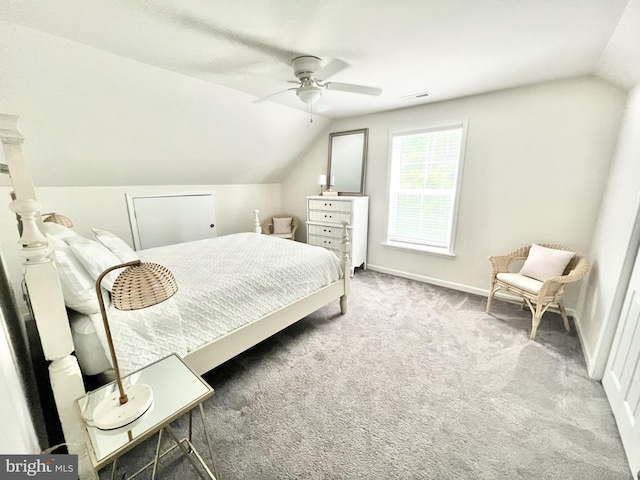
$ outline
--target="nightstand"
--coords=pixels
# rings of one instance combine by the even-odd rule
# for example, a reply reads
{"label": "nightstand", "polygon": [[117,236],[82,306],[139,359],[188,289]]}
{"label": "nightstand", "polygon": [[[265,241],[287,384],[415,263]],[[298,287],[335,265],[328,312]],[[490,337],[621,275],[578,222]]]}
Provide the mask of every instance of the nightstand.
{"label": "nightstand", "polygon": [[[200,477],[204,478],[202,470],[212,479],[216,477],[192,444],[192,419],[193,410],[199,407],[212,466],[215,473],[213,454],[202,407],[202,402],[213,395],[214,390],[184,363],[177,355],[173,354],[130,374],[123,378],[123,384],[142,383],[150,386],[153,392],[153,404],[142,416],[130,424],[114,430],[101,430],[92,425],[92,413],[99,402],[117,388],[113,382],[89,393],[77,401],[80,412],[87,425],[87,445],[92,465],[96,472],[111,463],[112,467],[112,478],[114,478],[117,460],[121,456],[155,434],[158,434],[155,458],[128,478],[132,478],[149,467],[153,467],[152,478],[155,478],[158,460],[173,450],[177,449],[186,456]],[[187,438],[179,439],[170,423],[187,414],[189,415],[189,434]],[[160,453],[163,433],[168,434],[174,444],[169,450]]]}

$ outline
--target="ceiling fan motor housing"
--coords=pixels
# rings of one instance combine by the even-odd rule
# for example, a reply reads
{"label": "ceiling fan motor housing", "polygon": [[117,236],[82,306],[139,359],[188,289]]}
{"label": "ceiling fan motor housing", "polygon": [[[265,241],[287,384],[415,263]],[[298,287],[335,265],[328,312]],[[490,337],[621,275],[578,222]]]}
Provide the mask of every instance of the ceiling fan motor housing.
{"label": "ceiling fan motor housing", "polygon": [[301,56],[293,59],[292,64],[294,70],[294,74],[300,81],[304,78],[314,78],[314,73],[321,69],[321,59],[317,57],[313,56]]}

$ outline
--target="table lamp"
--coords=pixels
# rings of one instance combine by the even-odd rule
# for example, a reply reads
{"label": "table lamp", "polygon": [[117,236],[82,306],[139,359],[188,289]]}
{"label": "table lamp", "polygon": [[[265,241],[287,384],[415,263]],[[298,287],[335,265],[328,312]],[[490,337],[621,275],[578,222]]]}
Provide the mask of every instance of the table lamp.
{"label": "table lamp", "polygon": [[68,227],[73,227],[73,223],[69,217],[54,212],[42,214],[44,222],[49,222],[54,223]]}
{"label": "table lamp", "polygon": [[323,187],[326,187],[327,183],[327,178],[326,174],[319,174],[317,179],[317,183],[320,187],[320,195],[322,195],[323,191]]}
{"label": "table lamp", "polygon": [[96,407],[93,413],[93,420],[96,427],[103,430],[109,430],[119,428],[132,422],[144,414],[153,403],[153,393],[149,385],[139,384],[134,384],[123,386],[103,298],[101,284],[104,277],[115,269],[125,268],[118,276],[113,285],[111,296],[114,307],[119,310],[136,310],[149,307],[161,303],[174,295],[178,288],[175,279],[169,270],[160,265],[152,263],[145,263],[137,260],[132,262],[112,266],[100,274],[96,282],[96,291],[115,374],[118,389],[100,402]]}

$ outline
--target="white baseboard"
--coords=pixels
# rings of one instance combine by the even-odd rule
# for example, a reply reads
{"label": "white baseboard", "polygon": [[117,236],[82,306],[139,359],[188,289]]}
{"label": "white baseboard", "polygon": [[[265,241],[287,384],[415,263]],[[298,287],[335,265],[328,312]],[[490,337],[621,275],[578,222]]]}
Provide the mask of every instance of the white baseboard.
{"label": "white baseboard", "polygon": [[488,289],[484,289],[471,286],[420,275],[379,266],[371,264],[367,264],[367,269],[391,275],[414,280],[435,285],[482,296],[488,296]]}
{"label": "white baseboard", "polygon": [[593,353],[587,348],[587,344],[584,340],[584,337],[582,329],[582,323],[578,315],[574,311],[572,315],[574,320],[574,324],[576,329],[578,338],[580,342],[588,373],[589,377],[595,380],[600,381],[602,380],[602,376],[597,374],[595,371],[595,360],[593,357]]}
{"label": "white baseboard", "polygon": [[[454,282],[451,282],[435,278],[382,267],[377,265],[367,264],[367,268],[375,271],[400,277],[414,280],[430,284],[481,296],[488,297],[489,289],[480,288]],[[518,297],[501,291],[496,293],[495,298],[504,301],[520,304],[523,301]],[[571,316],[575,318],[575,309],[567,308],[567,313]],[[548,310],[559,313],[559,309],[551,308]]]}
{"label": "white baseboard", "polygon": [[[422,282],[451,289],[482,296],[488,297],[489,289],[485,289],[462,284],[411,273],[387,268],[371,264],[367,264],[367,268],[374,271]],[[592,373],[594,363],[591,352],[586,349],[581,329],[580,321],[576,313],[575,309],[567,308],[567,312],[569,316],[573,317],[575,326],[579,340],[581,344],[588,372],[591,378],[593,378]],[[501,300],[516,303],[522,303],[517,297],[499,292],[494,296]],[[551,308],[548,310],[559,313],[559,309]]]}

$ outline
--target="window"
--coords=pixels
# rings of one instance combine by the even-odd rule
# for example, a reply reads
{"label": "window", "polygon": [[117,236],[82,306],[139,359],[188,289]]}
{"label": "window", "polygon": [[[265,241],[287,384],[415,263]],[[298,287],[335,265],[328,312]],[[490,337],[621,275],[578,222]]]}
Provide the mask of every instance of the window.
{"label": "window", "polygon": [[392,134],[391,141],[391,156],[389,208],[387,245],[429,251],[436,253],[453,254],[454,235],[460,184],[466,125],[461,123],[433,128]]}

